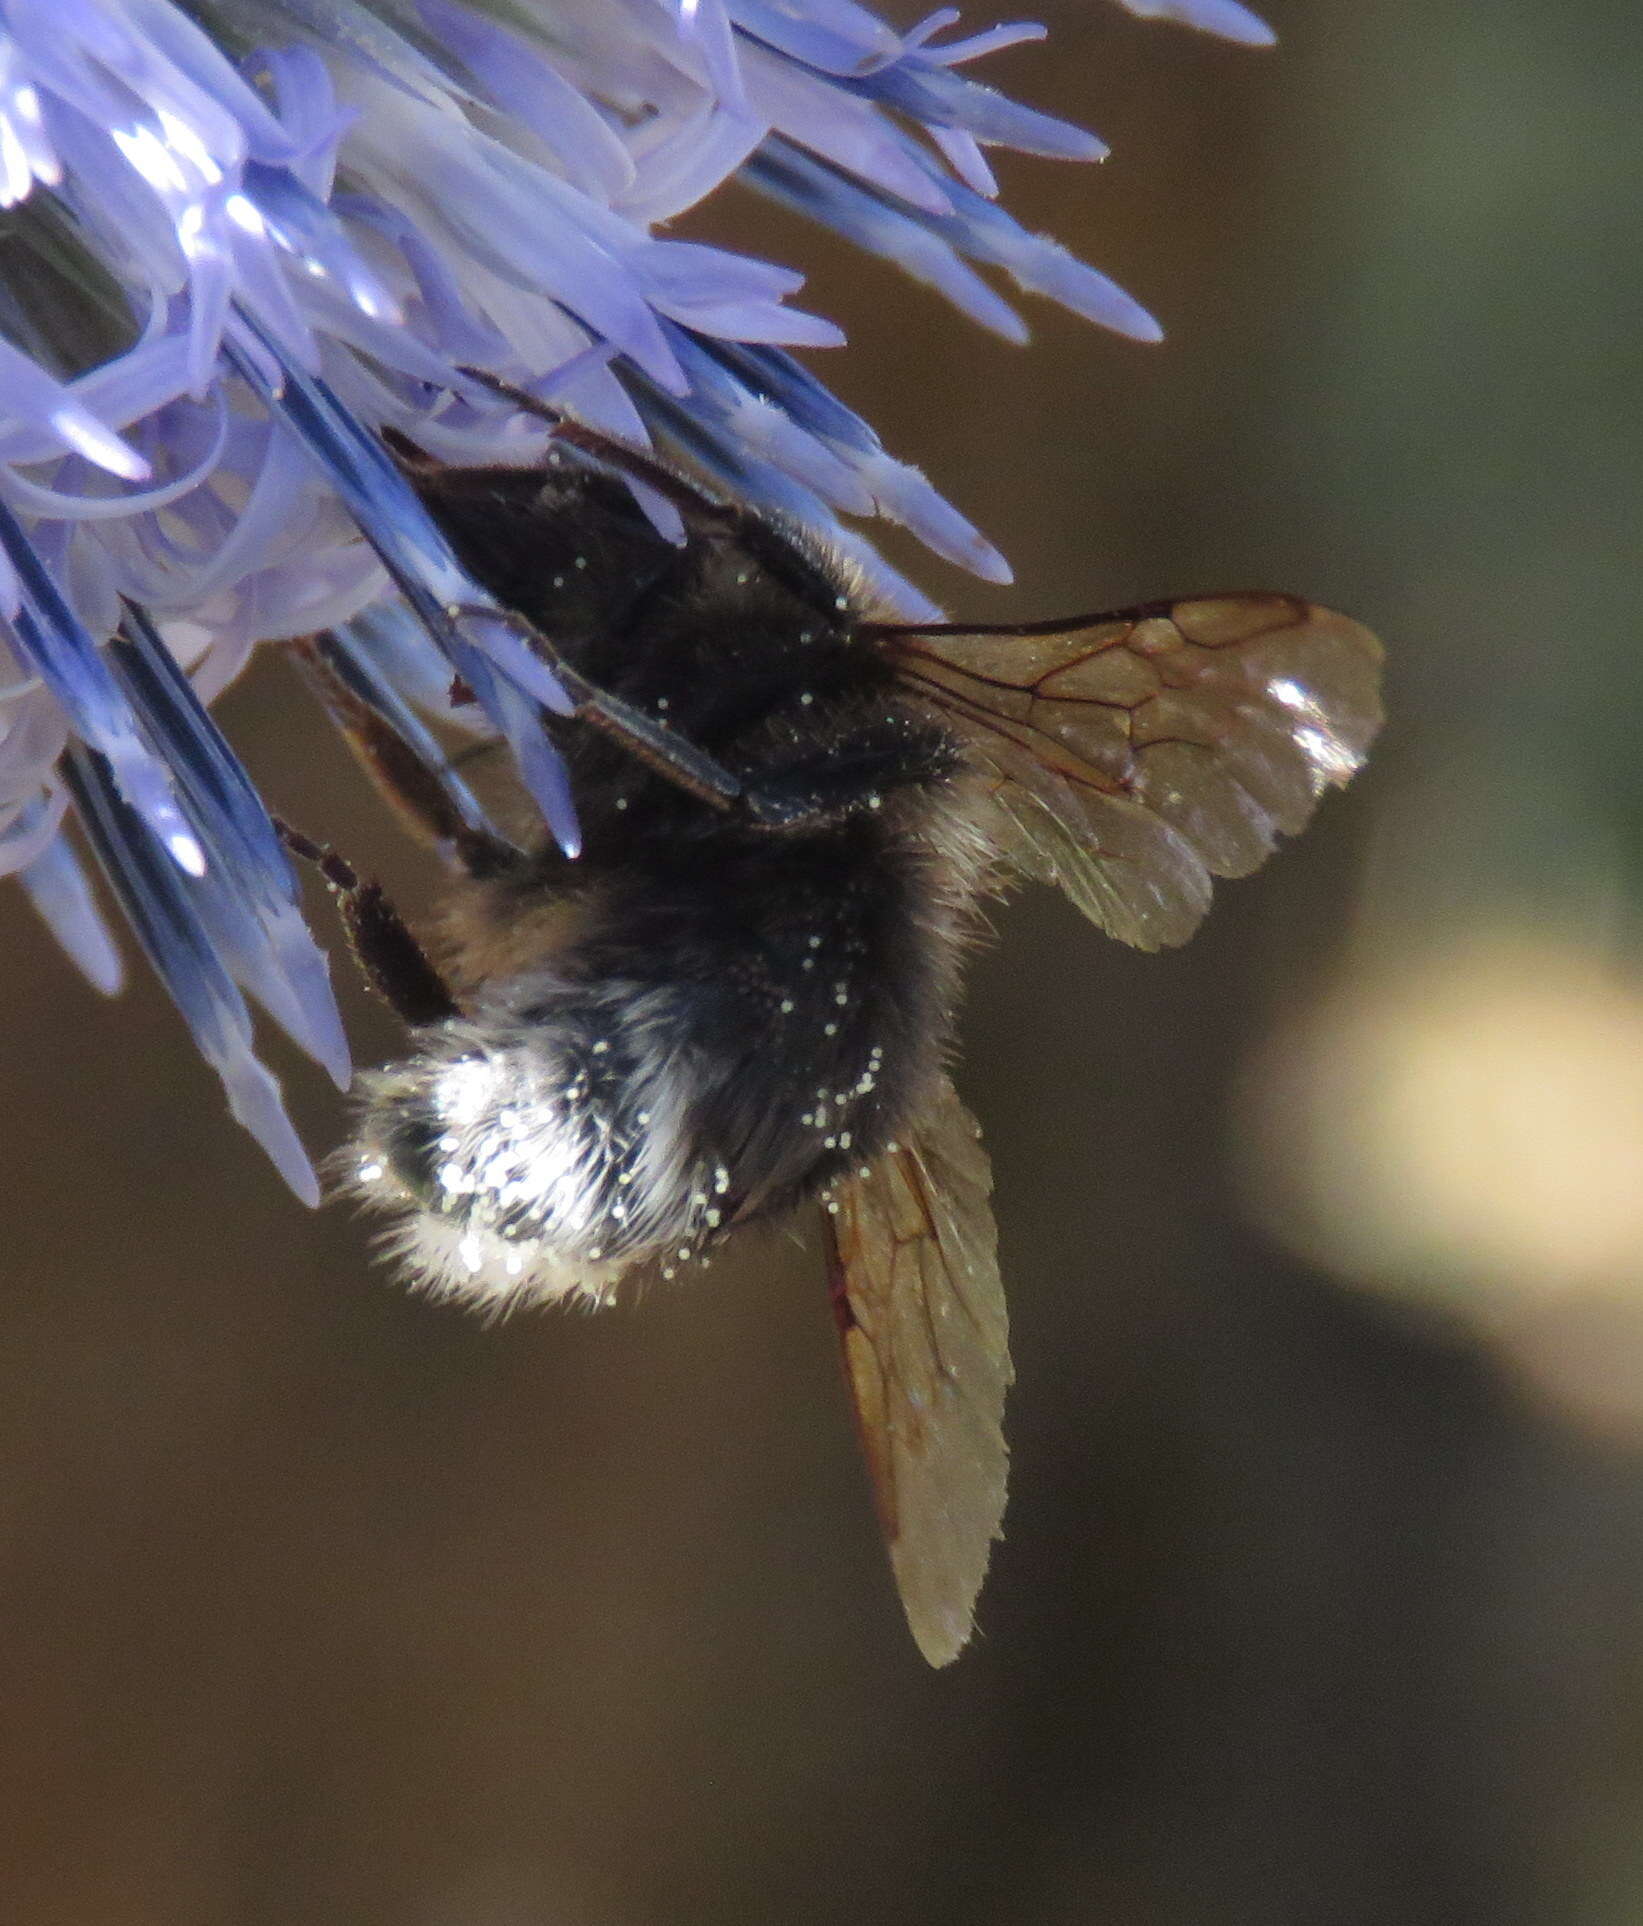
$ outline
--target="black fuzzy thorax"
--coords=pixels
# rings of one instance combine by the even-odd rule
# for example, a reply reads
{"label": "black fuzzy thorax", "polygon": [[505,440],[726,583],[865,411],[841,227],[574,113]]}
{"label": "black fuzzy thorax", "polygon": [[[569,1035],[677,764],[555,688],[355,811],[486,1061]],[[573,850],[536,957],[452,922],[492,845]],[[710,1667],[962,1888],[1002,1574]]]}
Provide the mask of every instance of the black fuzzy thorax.
{"label": "black fuzzy thorax", "polygon": [[418,484],[462,562],[497,598],[525,615],[569,665],[714,757],[751,790],[805,814],[802,824],[773,831],[700,800],[583,721],[557,727],[583,826],[584,852],[572,863],[547,842],[483,884],[472,912],[498,932],[529,918],[545,899],[586,907],[534,986],[532,973],[479,987],[523,1022],[586,1028],[580,1049],[611,1033],[615,1007],[660,1013],[620,1037],[620,1056],[665,1048],[677,1058],[705,1168],[729,1168],[726,1220],[784,1209],[894,1139],[937,1072],[950,1020],[955,941],[935,823],[960,761],[941,725],[903,696],[881,651],[859,633],[860,604],[841,567],[794,536],[749,516],[733,532],[696,532],[680,547],[658,535],[623,485],[565,458],[546,470],[443,471]]}

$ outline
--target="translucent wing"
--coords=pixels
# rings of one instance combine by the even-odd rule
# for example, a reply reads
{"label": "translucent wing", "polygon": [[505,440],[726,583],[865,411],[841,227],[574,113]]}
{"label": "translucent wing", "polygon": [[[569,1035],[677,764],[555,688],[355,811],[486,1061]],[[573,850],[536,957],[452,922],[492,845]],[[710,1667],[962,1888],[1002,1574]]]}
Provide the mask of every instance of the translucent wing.
{"label": "translucent wing", "polygon": [[950,1663],[971,1635],[973,1610],[1004,1509],[1007,1460],[1001,1425],[1005,1392],[1011,1380],[1005,1305],[997,1267],[989,1166],[976,1123],[944,1079],[936,1099],[900,1144],[831,1192],[828,1219],[831,1283],[847,1376],[897,1584],[914,1638],[931,1665]]}
{"label": "translucent wing", "polygon": [[1367,630],[1344,616],[1294,598],[1266,593],[1151,604],[1118,613],[1008,629],[879,628],[874,631],[906,682],[965,732],[990,783],[1007,855],[1025,873],[1060,885],[1086,914],[1124,941],[1149,949],[1185,941],[1208,908],[1212,877],[1246,875],[1267,858],[1279,834],[1299,831],[1327,786],[1344,784],[1361,763],[1380,721],[1380,645]]}

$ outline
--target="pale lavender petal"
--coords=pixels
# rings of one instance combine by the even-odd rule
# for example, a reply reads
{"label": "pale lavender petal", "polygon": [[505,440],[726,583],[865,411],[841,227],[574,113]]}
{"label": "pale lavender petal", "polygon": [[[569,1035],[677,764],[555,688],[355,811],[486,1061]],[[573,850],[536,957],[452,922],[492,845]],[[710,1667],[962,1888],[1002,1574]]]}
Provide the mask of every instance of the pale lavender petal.
{"label": "pale lavender petal", "polygon": [[1164,332],[1152,315],[1106,275],[1082,262],[1057,242],[1029,233],[1001,208],[964,188],[953,187],[954,214],[947,221],[931,223],[932,229],[977,260],[1003,268],[1022,289],[1042,295],[1102,326],[1141,342],[1161,341]]}
{"label": "pale lavender petal", "polygon": [[167,507],[197,487],[216,469],[227,442],[227,412],[218,402],[215,437],[188,470],[166,483],[122,493],[70,493],[32,483],[14,469],[0,468],[0,495],[28,514],[77,521],[114,520]]}
{"label": "pale lavender petal", "polygon": [[291,174],[254,162],[244,170],[244,194],[254,205],[271,239],[294,259],[305,276],[333,284],[338,294],[369,320],[397,327],[404,319],[398,302],[361,258],[334,214]]}
{"label": "pale lavender petal", "polygon": [[822,221],[865,250],[894,263],[912,279],[937,291],[972,319],[1016,343],[1027,341],[1027,328],[1013,309],[961,259],[952,242],[933,230],[928,218],[893,204],[786,143],[769,142],[746,173],[749,183],[771,198]]}
{"label": "pale lavender petal", "polygon": [[17,349],[0,339],[0,390],[4,409],[3,428],[10,429],[20,416],[25,424],[53,438],[54,452],[77,453],[123,479],[139,481],[149,478],[149,465],[99,418],[68,386],[53,379]]}
{"label": "pale lavender petal", "polygon": [[1046,29],[1041,23],[1024,21],[998,25],[958,41],[946,42],[939,45],[925,44],[923,50],[928,59],[940,65],[949,66],[968,62],[1018,44],[1037,42],[1046,38]]}
{"label": "pale lavender petal", "polygon": [[830,0],[802,11],[794,7],[769,4],[769,0],[732,0],[732,14],[740,30],[799,63],[833,74],[860,73],[899,57],[903,45],[891,28],[851,0]]}
{"label": "pale lavender petal", "polygon": [[124,963],[89,886],[81,864],[65,836],[54,832],[42,852],[19,873],[19,878],[34,907],[59,944],[91,984],[106,997],[117,994],[124,984]]}
{"label": "pale lavender petal", "polygon": [[200,1051],[222,1079],[233,1115],[255,1136],[299,1199],[316,1205],[319,1189],[312,1168],[284,1113],[277,1083],[255,1058],[248,1011],[202,925],[188,882],[158,850],[142,818],[129,808],[105,764],[86,750],[75,750],[63,767],[80,819],[144,949],[192,1031]]}
{"label": "pale lavender petal", "polygon": [[90,528],[70,522],[42,522],[37,524],[34,539],[40,556],[62,586],[69,603],[92,636],[109,636],[118,624],[120,613],[117,571],[110,556]]}
{"label": "pale lavender petal", "polygon": [[[189,383],[186,342],[175,334],[143,339],[129,351],[66,385],[71,399],[98,421],[125,426],[162,408],[185,392]],[[12,390],[5,368],[0,365],[0,396],[6,397],[6,416],[0,416],[0,464],[32,464],[48,460],[63,452],[60,440],[49,428],[8,420]],[[123,469],[97,462],[125,479],[142,480],[148,477],[147,468],[126,474]],[[130,467],[130,455],[121,458]]]}
{"label": "pale lavender petal", "polygon": [[682,32],[699,50],[715,92],[727,108],[734,112],[744,110],[746,103],[735,35],[723,0],[669,0],[675,7]]}
{"label": "pale lavender petal", "polygon": [[[69,732],[65,714],[38,677],[22,680],[8,692],[5,707],[0,710],[0,818],[9,824],[19,811],[33,806],[50,789],[50,772],[67,743]],[[9,859],[0,864],[0,875],[11,867]]]}
{"label": "pale lavender petal", "polygon": [[931,213],[946,213],[950,205],[945,194],[908,155],[898,131],[873,110],[870,100],[853,98],[842,82],[827,82],[756,47],[749,48],[743,65],[753,106],[773,128],[848,172],[864,177]]}
{"label": "pale lavender petal", "polygon": [[[273,87],[281,130],[291,152],[286,164],[292,176],[322,201],[331,196],[338,147],[356,116],[339,106],[324,62],[315,49],[300,45],[276,49],[260,48],[243,66],[249,80],[265,77]],[[272,163],[276,158],[252,143],[252,159]]]}
{"label": "pale lavender petal", "polygon": [[[458,140],[448,128],[429,126],[425,109],[419,119],[411,102],[379,111],[379,126],[393,113],[423,148],[437,203],[428,212],[478,261],[517,287],[546,291],[661,382],[678,381],[655,320],[628,273],[590,231],[598,212],[571,188],[496,146]],[[381,169],[372,168],[372,184],[389,185]]]}
{"label": "pale lavender petal", "polygon": [[205,859],[197,839],[178,806],[168,771],[139,735],[129,708],[97,647],[40,563],[35,551],[10,511],[0,504],[0,541],[18,578],[22,600],[9,637],[14,653],[29,664],[58,698],[80,736],[106,759],[122,795],[179,867],[195,877],[204,873]]}
{"label": "pale lavender petal", "polygon": [[1277,36],[1261,18],[1236,0],[1120,0],[1120,4],[1137,16],[1168,20],[1191,26],[1235,42],[1255,46],[1275,45]]}
{"label": "pale lavender petal", "polygon": [[40,860],[57,836],[66,800],[61,793],[46,789],[29,797],[20,805],[10,809],[0,830],[0,875],[26,870]]}
{"label": "pale lavender petal", "polygon": [[986,288],[958,272],[959,253],[1004,269],[1023,290],[1042,294],[1081,315],[1138,341],[1157,342],[1163,331],[1146,310],[1114,282],[1045,237],[1031,234],[999,207],[956,182],[947,183],[951,212],[941,217],[893,202],[782,141],[771,141],[746,171],[749,184],[845,234],[859,245],[892,260],[1004,334],[1018,339],[1019,321],[1007,306],[992,308]]}
{"label": "pale lavender petal", "polygon": [[[1097,161],[1109,152],[1104,143],[1085,130],[1022,105],[921,55],[870,74],[836,83],[841,87],[891,106],[921,122],[958,128],[980,139],[1031,153],[1070,160]],[[905,193],[903,186],[882,176],[874,177],[893,192]]]}
{"label": "pale lavender petal", "polygon": [[540,139],[576,187],[607,202],[618,202],[632,185],[635,171],[631,156],[616,132],[577,89],[560,74],[546,55],[520,36],[479,14],[444,0],[416,0],[422,20],[458,58],[491,102]]}
{"label": "pale lavender petal", "polygon": [[815,492],[836,510],[861,516],[873,513],[873,495],[842,458],[777,405],[753,392],[702,345],[682,334],[676,337],[675,349],[691,378],[693,403],[709,410],[733,440]]}
{"label": "pale lavender petal", "polygon": [[[136,599],[180,612],[192,604],[202,603],[254,570],[278,538],[300,532],[306,517],[303,504],[313,482],[301,449],[266,422],[231,421],[229,431],[233,472],[250,478],[250,490],[238,515],[227,519],[224,532],[202,528],[200,555],[185,556],[159,527],[141,521],[109,530],[110,538],[122,561],[129,590]],[[216,505],[207,498],[184,503],[198,518],[208,516]],[[160,568],[149,567],[144,554],[166,558]],[[175,525],[188,528],[190,517],[179,515]]]}
{"label": "pale lavender petal", "polygon": [[863,450],[877,450],[881,445],[876,434],[862,418],[849,409],[802,365],[780,349],[707,340],[699,344],[705,352],[731,370],[750,392],[773,399],[796,423],[835,444]]}
{"label": "pale lavender petal", "polygon": [[14,206],[29,195],[36,183],[49,187],[59,184],[63,170],[45,128],[40,94],[29,78],[15,42],[0,42],[0,206]]}
{"label": "pale lavender petal", "polygon": [[232,652],[238,672],[256,642],[294,639],[348,620],[387,589],[387,579],[373,551],[355,542],[347,549],[322,550],[305,561],[299,556],[257,571],[239,582],[219,615],[208,605],[200,614],[210,617],[218,644]]}
{"label": "pale lavender petal", "polygon": [[339,196],[332,204],[335,211],[382,234],[395,246],[414,279],[420,300],[420,313],[428,319],[434,349],[456,363],[488,363],[503,357],[508,347],[502,332],[468,306],[459,281],[446,260],[407,217],[372,195]]}
{"label": "pale lavender petal", "polygon": [[930,138],[962,181],[975,193],[990,198],[996,196],[998,189],[997,179],[974,137],[961,129],[933,124],[927,130]]}
{"label": "pale lavender petal", "polygon": [[845,336],[833,324],[781,305],[783,298],[801,284],[803,278],[756,261],[691,242],[652,242],[635,264],[655,310],[690,328],[739,340],[815,346],[841,346]]}
{"label": "pale lavender petal", "polygon": [[[157,59],[139,58],[136,70],[127,76],[141,94],[199,130],[201,140],[224,152],[240,141],[254,158],[279,165],[290,161],[297,151],[291,135],[206,34],[176,7],[161,0],[121,0],[126,13]],[[208,103],[220,111],[220,118],[208,110]]]}
{"label": "pale lavender petal", "polygon": [[756,149],[768,130],[763,120],[750,112],[730,113],[717,100],[705,95],[691,114],[658,117],[628,134],[628,145],[634,168],[634,183],[612,204],[634,222],[657,223],[673,219],[719,187]]}
{"label": "pale lavender petal", "polygon": [[986,580],[1006,585],[1014,578],[1005,557],[939,494],[919,471],[886,455],[869,456],[853,452],[847,457],[877,504],[881,514],[908,527],[932,550]]}

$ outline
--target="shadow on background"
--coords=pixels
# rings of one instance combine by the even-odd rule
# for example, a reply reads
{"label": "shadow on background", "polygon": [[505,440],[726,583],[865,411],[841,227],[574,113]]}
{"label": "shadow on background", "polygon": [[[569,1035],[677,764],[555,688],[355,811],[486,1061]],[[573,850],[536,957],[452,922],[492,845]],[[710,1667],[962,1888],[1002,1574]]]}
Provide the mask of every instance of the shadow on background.
{"label": "shadow on background", "polygon": [[[1166,958],[1121,953],[1048,898],[1023,899],[972,976],[963,1089],[989,1129],[1018,1355],[1014,1500],[973,1651],[949,1674],[927,1674],[901,1629],[838,1387],[816,1248],[796,1234],[750,1245],[706,1279],[597,1318],[540,1317],[492,1331],[390,1289],[346,1215],[298,1210],[238,1130],[150,982],[100,1005],[16,904],[7,916],[9,1181],[0,1303],[0,1918],[27,1926],[706,1926],[742,1921],[1153,1926],[1627,1926],[1643,1907],[1637,1715],[1643,1246],[1631,1235],[1643,1141],[1635,918],[1643,802],[1634,542],[1642,499],[1635,11],[1621,0],[1405,0],[1334,9],[1270,0],[1282,47],[1258,56],[1057,0],[1049,48],[1001,59],[1000,84],[1101,130],[1116,157],[1100,172],[1005,162],[1011,205],[1120,278],[1171,326],[1162,350],[1109,340],[1040,307],[1024,354],[749,200],[715,207],[702,231],[815,269],[808,297],[854,339],[824,372],[1007,550],[1021,585],[1000,593],[921,569],[956,606],[1000,620],[1216,587],[1294,587],[1360,614],[1391,642],[1393,724],[1368,775],[1257,881],[1227,888],[1201,939]],[[436,888],[270,660],[222,710],[280,808],[378,866],[413,908]],[[279,1058],[311,1144],[336,1141],[341,1107],[289,1054]],[[393,1050],[392,1025],[349,991],[362,1061]]]}

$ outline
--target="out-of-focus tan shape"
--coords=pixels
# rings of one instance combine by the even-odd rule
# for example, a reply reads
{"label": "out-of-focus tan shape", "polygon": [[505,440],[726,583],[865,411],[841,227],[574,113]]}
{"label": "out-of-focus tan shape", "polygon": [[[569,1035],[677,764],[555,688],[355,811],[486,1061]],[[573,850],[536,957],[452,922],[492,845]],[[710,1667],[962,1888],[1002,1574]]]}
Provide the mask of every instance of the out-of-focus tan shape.
{"label": "out-of-focus tan shape", "polygon": [[1474,942],[1352,981],[1274,1039],[1254,1077],[1261,1187],[1284,1222],[1346,1269],[1367,1274],[1438,1273],[1474,1290],[1537,1293],[1643,1275],[1643,983],[1578,950],[1535,939],[1480,935]]}
{"label": "out-of-focus tan shape", "polygon": [[1628,1339],[1631,1359],[1643,1368],[1643,976],[1580,947],[1528,934],[1481,932],[1470,941],[1399,963],[1382,962],[1347,982],[1272,1038],[1250,1071],[1238,1140],[1259,1206],[1274,1228],[1331,1268],[1386,1290],[1447,1304],[1480,1324],[1513,1354],[1538,1391],[1598,1423],[1643,1425],[1643,1371],[1618,1371],[1593,1332],[1606,1324]]}
{"label": "out-of-focus tan shape", "polygon": [[1537,1398],[1597,1437],[1633,1443],[1643,1434],[1643,1288],[1577,1292],[1523,1305],[1495,1331],[1496,1341],[1526,1388]]}

